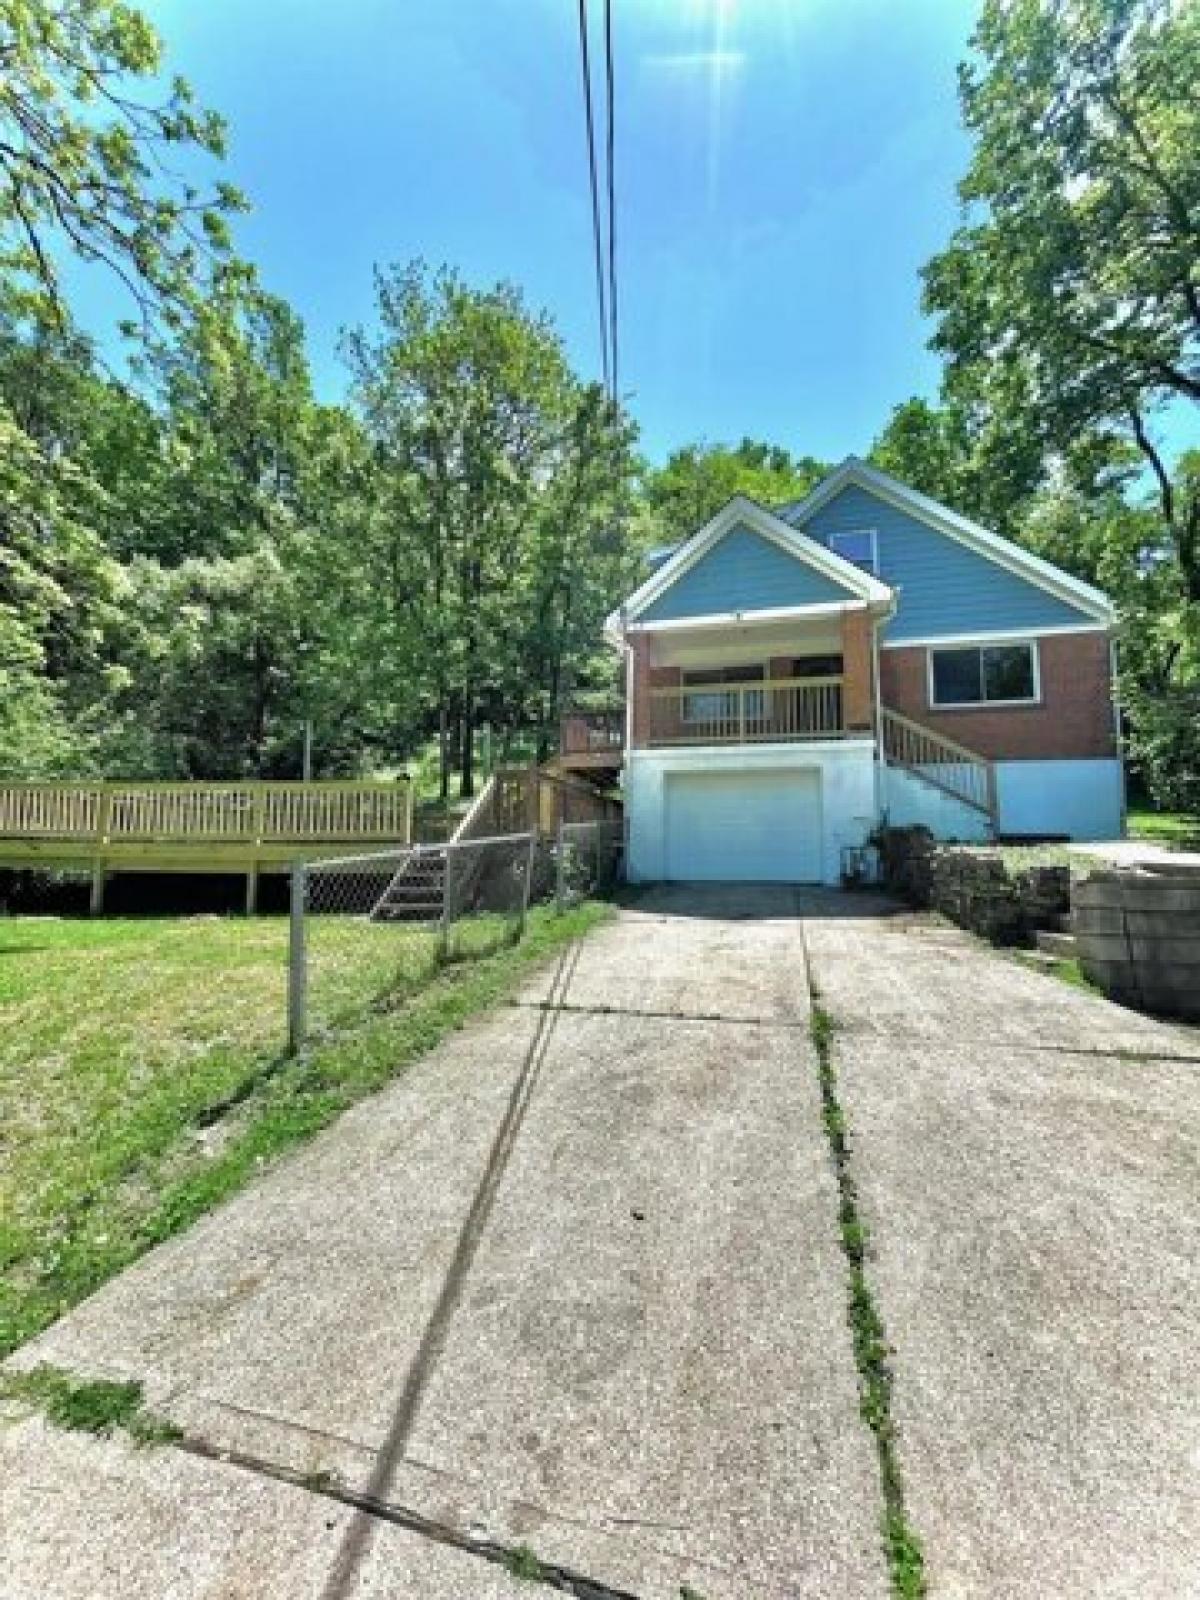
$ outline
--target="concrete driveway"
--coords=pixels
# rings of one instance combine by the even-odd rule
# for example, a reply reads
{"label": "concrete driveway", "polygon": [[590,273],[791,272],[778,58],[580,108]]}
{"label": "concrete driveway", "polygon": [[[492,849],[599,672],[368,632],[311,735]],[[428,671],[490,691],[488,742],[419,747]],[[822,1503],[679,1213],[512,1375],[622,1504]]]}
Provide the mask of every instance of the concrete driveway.
{"label": "concrete driveway", "polygon": [[1166,1597],[1200,1593],[1199,1443],[1194,1372],[1200,1047],[1197,1036],[1123,1012],[872,898],[768,888],[657,890],[529,985],[516,1003],[465,1030],[234,1201],[109,1285],[15,1358],[143,1381],[150,1403],[185,1427],[185,1445],[149,1451],[49,1431],[33,1418],[0,1429],[0,1593],[6,1600],[161,1597],[517,1596],[513,1552],[528,1546],[563,1586],[592,1600],[773,1600],[887,1595],[876,1442],[861,1417],[834,1175],[808,1022],[810,984],[835,1022],[831,1058],[851,1132],[849,1168],[872,1232],[867,1271],[892,1344],[899,1466],[935,1596]]}

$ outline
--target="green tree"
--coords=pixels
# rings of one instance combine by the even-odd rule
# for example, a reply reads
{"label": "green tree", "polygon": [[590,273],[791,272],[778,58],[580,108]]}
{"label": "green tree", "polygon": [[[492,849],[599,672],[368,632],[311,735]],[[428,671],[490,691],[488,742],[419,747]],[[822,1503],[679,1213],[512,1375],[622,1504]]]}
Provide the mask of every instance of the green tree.
{"label": "green tree", "polygon": [[[371,437],[379,467],[379,514],[372,519],[376,580],[372,587],[383,615],[380,634],[393,648],[393,670],[404,670],[437,717],[445,795],[455,751],[464,795],[473,792],[475,730],[482,710],[502,718],[525,715],[533,698],[557,700],[569,678],[577,639],[598,626],[597,588],[587,576],[613,557],[612,537],[592,537],[607,521],[618,524],[631,470],[627,426],[573,376],[553,325],[527,308],[519,291],[507,284],[477,291],[448,269],[432,273],[419,263],[377,275],[378,328],[350,333],[346,342],[357,408]],[[536,663],[535,682],[524,675]]]}
{"label": "green tree", "polygon": [[7,407],[0,401],[0,773],[25,776],[69,770],[88,761],[88,750],[79,749],[75,721],[87,705],[117,681],[110,650],[111,639],[121,626],[122,574],[90,524],[86,512],[103,499],[103,490],[70,461],[41,448],[16,423]]}
{"label": "green tree", "polygon": [[1200,395],[1200,32],[1200,6],[1157,0],[986,0],[959,83],[965,122],[976,139],[971,164],[960,188],[964,218],[952,241],[925,269],[925,305],[938,318],[934,344],[947,358],[937,422],[898,413],[875,449],[881,457],[926,457],[978,515],[1099,582],[1118,600],[1121,617],[1121,682],[1132,760],[1160,802],[1195,804],[1200,786],[1200,479],[1195,452],[1166,450],[1164,420],[1194,439]]}
{"label": "green tree", "polygon": [[869,454],[873,463],[907,484],[1009,536],[1020,538],[1022,515],[1045,475],[1040,443],[1028,431],[1012,425],[1007,409],[978,421],[950,396],[937,405],[916,396],[896,407]]}
{"label": "green tree", "polygon": [[1200,505],[1191,480],[1176,473],[1157,436],[1156,421],[1167,404],[1193,417],[1200,397],[1200,76],[1200,7],[1157,0],[986,0],[960,80],[964,118],[975,139],[973,159],[960,187],[965,219],[948,247],[925,269],[926,307],[939,319],[934,344],[947,356],[946,395],[976,421],[1035,441],[1042,460],[1074,470],[1081,450],[1086,464],[1126,443],[1138,451],[1155,484],[1160,514],[1190,602],[1200,602]]}
{"label": "green tree", "polygon": [[643,543],[675,543],[697,531],[736,494],[743,494],[769,508],[802,498],[829,469],[812,457],[794,457],[785,448],[745,438],[737,446],[689,444],[674,451],[662,467],[645,470],[642,483]]}
{"label": "green tree", "polygon": [[156,78],[164,64],[161,41],[145,14],[117,0],[0,0],[0,289],[4,310],[62,330],[69,324],[56,254],[62,248],[109,269],[125,285],[144,326],[160,314],[172,321],[195,302],[197,282],[229,257],[228,215],[245,205],[235,188],[219,182],[206,194],[172,176],[180,155],[194,151],[221,158],[226,136],[221,118],[197,106],[187,82],[177,77],[159,100],[137,96],[136,81]]}

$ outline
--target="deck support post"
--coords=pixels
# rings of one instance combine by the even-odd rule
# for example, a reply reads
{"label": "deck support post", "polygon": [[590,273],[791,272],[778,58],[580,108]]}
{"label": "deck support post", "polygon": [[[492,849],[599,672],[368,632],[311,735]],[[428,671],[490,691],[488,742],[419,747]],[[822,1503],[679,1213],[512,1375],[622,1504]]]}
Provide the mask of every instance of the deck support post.
{"label": "deck support post", "polygon": [[107,873],[103,859],[96,859],[93,863],[92,868],[89,907],[89,915],[98,916],[103,913],[106,881]]}
{"label": "deck support post", "polygon": [[258,904],[259,872],[257,861],[247,870],[245,882],[245,915],[250,916],[256,915]]}

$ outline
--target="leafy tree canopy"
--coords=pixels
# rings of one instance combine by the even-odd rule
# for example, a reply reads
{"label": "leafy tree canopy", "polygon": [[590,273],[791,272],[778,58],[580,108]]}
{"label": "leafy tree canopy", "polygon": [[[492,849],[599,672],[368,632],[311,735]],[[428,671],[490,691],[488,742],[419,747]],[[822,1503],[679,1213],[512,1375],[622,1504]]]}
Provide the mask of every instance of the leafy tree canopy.
{"label": "leafy tree canopy", "polygon": [[675,450],[661,468],[648,468],[643,472],[641,536],[645,544],[675,543],[695,532],[736,494],[744,494],[771,509],[803,497],[829,469],[809,456],[795,457],[783,447],[745,438],[737,445],[690,444]]}
{"label": "leafy tree canopy", "polygon": [[1157,436],[1156,421],[1167,404],[1193,417],[1200,397],[1200,29],[1200,7],[1161,0],[986,0],[960,84],[964,118],[975,139],[974,157],[960,187],[965,219],[949,245],[925,270],[925,306],[939,319],[934,345],[946,355],[946,396],[960,411],[973,438],[994,433],[1034,443],[1045,481],[1094,474],[1101,462],[1127,473],[1133,450],[1153,477],[1163,523],[1190,600],[1200,600],[1200,508],[1190,483],[1177,475]]}

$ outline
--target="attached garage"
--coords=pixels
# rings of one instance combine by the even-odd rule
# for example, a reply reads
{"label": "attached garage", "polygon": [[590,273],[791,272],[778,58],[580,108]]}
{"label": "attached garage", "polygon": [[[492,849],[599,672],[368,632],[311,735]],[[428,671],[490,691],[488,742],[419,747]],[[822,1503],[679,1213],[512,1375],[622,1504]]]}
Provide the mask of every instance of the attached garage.
{"label": "attached garage", "polygon": [[678,771],[665,774],[665,836],[666,878],[676,881],[780,881],[814,883],[822,879],[821,775],[819,769],[768,768],[734,771]]}

